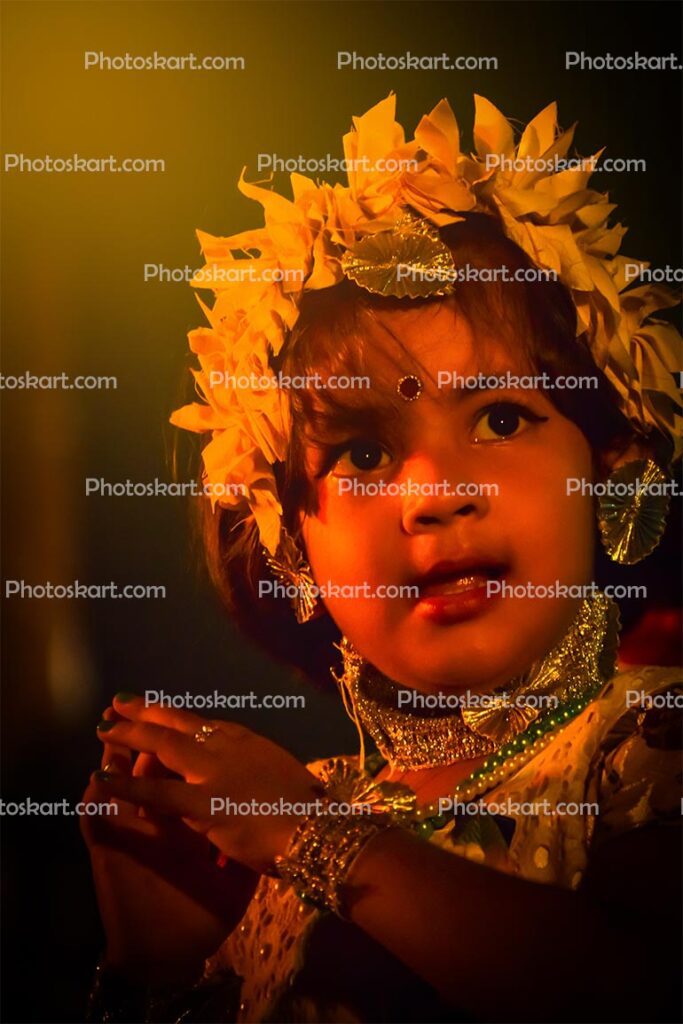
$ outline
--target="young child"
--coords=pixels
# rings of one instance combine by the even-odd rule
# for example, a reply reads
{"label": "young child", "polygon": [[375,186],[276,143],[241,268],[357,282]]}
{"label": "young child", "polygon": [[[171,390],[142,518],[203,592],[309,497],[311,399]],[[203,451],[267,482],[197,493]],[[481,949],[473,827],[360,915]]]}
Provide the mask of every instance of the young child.
{"label": "young child", "polygon": [[[333,666],[344,704],[360,731],[361,753],[302,765],[284,749],[243,727],[118,694],[99,726],[104,758],[84,798],[115,801],[117,817],[84,822],[108,944],[89,1009],[91,1020],[284,1021],[670,1020],[676,1004],[680,796],[680,671],[652,667],[617,673],[618,608],[594,583],[597,536],[613,559],[630,565],[651,552],[663,532],[668,468],[681,451],[678,333],[649,315],[673,302],[661,286],[626,287],[628,259],[617,254],[624,229],[606,224],[613,205],[587,185],[591,170],[562,165],[574,132],[558,133],[554,104],[533,119],[516,145],[510,124],[491,103],[477,96],[473,156],[462,153],[452,109],[442,100],[406,143],[390,97],[358,119],[344,140],[350,187],[321,185],[292,174],[293,201],[242,180],[239,188],[264,206],[266,227],[228,238],[200,236],[215,299],[206,328],[189,335],[201,368],[194,376],[203,401],[176,411],[173,423],[211,436],[204,450],[204,532],[209,567],[232,614],[267,650],[320,682]],[[365,734],[378,749],[365,757]]]}

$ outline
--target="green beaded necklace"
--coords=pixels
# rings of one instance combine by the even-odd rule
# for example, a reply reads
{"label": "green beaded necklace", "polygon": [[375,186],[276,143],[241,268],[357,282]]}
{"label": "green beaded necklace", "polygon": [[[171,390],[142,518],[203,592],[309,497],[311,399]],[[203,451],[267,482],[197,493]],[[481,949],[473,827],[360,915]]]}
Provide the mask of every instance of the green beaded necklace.
{"label": "green beaded necklace", "polygon": [[[600,681],[589,691],[576,698],[567,701],[538,719],[526,730],[495,754],[490,757],[478,768],[454,787],[451,795],[454,801],[468,802],[503,781],[538,754],[566,725],[586,708],[605,685],[604,681]],[[430,803],[416,810],[413,828],[418,834],[425,838],[446,827],[451,819],[447,815],[439,814],[434,804]]]}
{"label": "green beaded necklace", "polygon": [[[574,622],[562,641],[546,655],[520,683],[520,693],[555,693],[559,702],[555,708],[537,716],[497,746],[484,726],[483,737],[489,745],[480,751],[487,759],[453,788],[449,798],[453,803],[468,803],[507,779],[546,747],[562,729],[591,703],[615,673],[619,623],[618,607],[600,592],[583,602]],[[372,781],[385,764],[407,767],[432,767],[476,756],[475,749],[462,742],[463,727],[479,741],[482,735],[481,721],[466,719],[466,712],[440,718],[424,718],[404,712],[399,715],[377,696],[361,692],[359,685],[364,667],[363,659],[346,642],[340,648],[344,657],[344,676],[336,676],[347,711],[359,730],[361,738],[360,775]],[[406,785],[387,781],[374,784],[387,811],[401,824],[427,838],[448,825],[452,816],[440,813],[434,802],[417,807],[415,793]],[[366,726],[377,746],[377,752],[365,759],[361,726]],[[398,686],[381,676],[392,693]],[[377,672],[371,668],[370,682],[376,683]],[[359,792],[368,795],[361,778]]]}

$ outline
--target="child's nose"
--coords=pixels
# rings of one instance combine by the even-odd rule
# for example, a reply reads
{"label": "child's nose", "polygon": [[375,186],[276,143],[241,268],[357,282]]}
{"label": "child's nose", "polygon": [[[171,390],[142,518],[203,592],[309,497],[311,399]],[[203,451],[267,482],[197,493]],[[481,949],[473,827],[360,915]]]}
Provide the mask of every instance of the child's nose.
{"label": "child's nose", "polygon": [[468,516],[481,517],[488,513],[490,488],[483,487],[475,481],[465,479],[461,476],[455,480],[451,474],[450,479],[411,481],[408,495],[404,499],[402,513],[402,528],[408,534],[422,533],[448,526],[454,519]]}
{"label": "child's nose", "polygon": [[488,499],[481,496],[474,497],[469,496],[450,495],[452,496],[431,496],[419,498],[412,503],[407,502],[403,512],[402,525],[405,532],[412,535],[428,532],[448,525],[456,517],[462,517],[471,515],[478,516],[484,515],[488,504]]}

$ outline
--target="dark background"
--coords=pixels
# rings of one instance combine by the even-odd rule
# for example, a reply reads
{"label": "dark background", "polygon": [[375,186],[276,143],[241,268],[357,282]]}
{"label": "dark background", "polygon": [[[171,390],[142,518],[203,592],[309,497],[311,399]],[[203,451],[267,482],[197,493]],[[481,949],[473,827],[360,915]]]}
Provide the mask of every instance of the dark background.
{"label": "dark background", "polygon": [[[239,196],[235,184],[244,163],[255,181],[257,152],[342,156],[341,139],[351,120],[394,89],[406,135],[443,95],[450,99],[463,133],[463,148],[471,147],[472,92],[480,92],[521,123],[556,98],[563,127],[578,119],[577,153],[647,159],[647,173],[595,176],[597,186],[611,192],[629,229],[622,251],[658,266],[680,266],[681,124],[680,71],[565,72],[564,51],[660,54],[682,51],[679,3],[439,3],[9,2],[3,9],[3,151],[9,153],[165,158],[166,174],[4,174],[3,260],[3,372],[111,374],[119,377],[118,391],[2,391],[3,478],[1,511],[4,579],[165,584],[164,601],[5,601],[3,620],[3,799],[78,800],[101,751],[94,730],[102,710],[117,690],[301,692],[302,684],[237,635],[216,604],[189,543],[188,510],[181,499],[85,497],[85,476],[114,481],[170,479],[168,413],[178,402],[187,358],[185,332],[203,322],[189,285],[143,281],[143,264],[200,265],[195,227],[220,235],[260,224],[260,207]],[[3,818],[3,983],[6,1021],[79,1021],[102,940],[87,859],[75,818]],[[307,710],[234,714],[304,758],[355,749],[355,733],[334,696],[306,689]],[[84,71],[83,52],[244,55],[246,71]],[[336,50],[395,54],[497,55],[497,72],[336,70]],[[679,605],[676,536],[681,522],[677,511],[661,550],[640,568],[602,568],[612,582],[648,582],[651,607]],[[643,615],[643,604],[622,608],[627,628]],[[284,191],[286,175],[277,174],[274,185]]]}

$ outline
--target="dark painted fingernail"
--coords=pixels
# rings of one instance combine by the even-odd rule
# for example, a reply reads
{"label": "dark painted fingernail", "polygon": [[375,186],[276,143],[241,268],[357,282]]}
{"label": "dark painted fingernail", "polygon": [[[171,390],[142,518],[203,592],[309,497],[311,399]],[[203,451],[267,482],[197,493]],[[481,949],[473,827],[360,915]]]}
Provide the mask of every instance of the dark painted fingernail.
{"label": "dark painted fingernail", "polygon": [[126,691],[122,691],[115,694],[115,699],[123,703],[129,702],[135,699],[137,699],[138,695],[134,693]]}
{"label": "dark painted fingernail", "polygon": [[100,781],[105,782],[111,781],[113,777],[114,773],[103,770],[99,770],[94,773],[95,777]]}
{"label": "dark painted fingernail", "polygon": [[113,728],[117,723],[113,721],[102,720],[97,726],[97,730],[102,732],[106,732]]}

